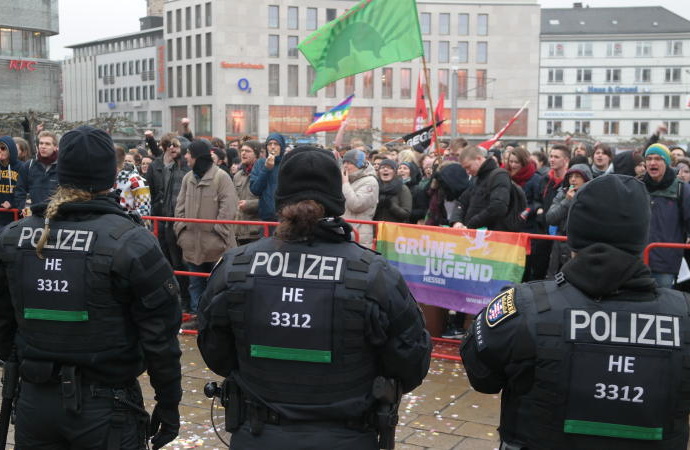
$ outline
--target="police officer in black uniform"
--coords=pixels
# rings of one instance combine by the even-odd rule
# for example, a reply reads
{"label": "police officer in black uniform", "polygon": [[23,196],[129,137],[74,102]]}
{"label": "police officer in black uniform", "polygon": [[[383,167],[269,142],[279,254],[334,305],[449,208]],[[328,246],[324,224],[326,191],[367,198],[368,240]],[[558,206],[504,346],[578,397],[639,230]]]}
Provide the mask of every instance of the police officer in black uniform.
{"label": "police officer in black uniform", "polygon": [[[281,219],[274,236],[228,251],[214,269],[200,307],[199,348],[209,368],[226,379],[225,388],[230,391],[226,420],[232,433],[231,449],[376,449],[376,420],[381,418],[381,410],[371,386],[397,382],[399,392],[408,392],[420,384],[428,371],[431,345],[420,310],[400,274],[378,254],[351,241],[351,227],[339,217],[345,212],[340,171],[331,153],[312,147],[301,147],[290,152],[281,163],[275,200]],[[395,405],[387,419],[395,419]]]}
{"label": "police officer in black uniform", "polygon": [[[0,268],[0,358],[7,359],[14,343],[20,365],[21,385],[16,411],[15,440],[17,449],[144,449],[146,434],[152,435],[153,448],[158,449],[174,439],[179,431],[178,404],[181,398],[180,346],[177,338],[181,314],[176,280],[154,236],[120,209],[117,196],[108,193],[115,181],[116,163],[112,139],[104,131],[84,126],[66,133],[61,140],[58,161],[59,188],[48,204],[32,206],[33,215],[7,226],[0,236],[2,262]],[[157,402],[147,431],[147,418],[137,377],[148,370]]]}
{"label": "police officer in black uniform", "polygon": [[646,245],[650,219],[649,197],[643,184],[632,177],[621,175],[606,175],[589,182],[577,193],[570,210],[568,221],[568,243],[576,255],[552,281],[541,281],[520,285],[502,292],[477,317],[461,353],[472,386],[482,393],[496,393],[502,390],[502,409],[499,431],[504,449],[686,449],[688,438],[688,416],[690,396],[690,356],[688,349],[690,327],[688,298],[680,292],[658,288],[640,256]]}

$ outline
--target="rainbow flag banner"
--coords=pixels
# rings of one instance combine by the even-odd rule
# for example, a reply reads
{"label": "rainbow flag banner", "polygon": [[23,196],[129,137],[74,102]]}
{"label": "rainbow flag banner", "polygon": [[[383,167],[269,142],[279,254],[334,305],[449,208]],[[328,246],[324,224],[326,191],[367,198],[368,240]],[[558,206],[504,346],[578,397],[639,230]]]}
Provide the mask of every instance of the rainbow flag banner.
{"label": "rainbow flag banner", "polygon": [[526,255],[529,244],[527,236],[523,234],[492,231],[468,230],[391,223],[385,222],[379,226],[377,250],[400,271],[414,296],[419,302],[473,314],[477,313],[495,297],[503,286],[521,281],[523,275]]}
{"label": "rainbow flag banner", "polygon": [[349,96],[340,103],[325,113],[322,114],[306,129],[305,134],[310,134],[323,131],[337,131],[340,127],[343,121],[347,118],[354,95],[355,94]]}

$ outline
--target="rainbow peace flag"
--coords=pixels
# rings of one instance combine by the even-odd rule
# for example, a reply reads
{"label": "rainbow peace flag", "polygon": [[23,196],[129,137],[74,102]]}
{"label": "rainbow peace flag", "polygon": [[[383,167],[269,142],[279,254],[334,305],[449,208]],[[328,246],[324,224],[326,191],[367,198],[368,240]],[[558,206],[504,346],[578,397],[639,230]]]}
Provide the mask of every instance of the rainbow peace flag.
{"label": "rainbow peace flag", "polygon": [[529,240],[525,234],[491,231],[467,230],[389,223],[379,225],[377,249],[391,264],[398,268],[414,296],[419,302],[468,313],[476,314],[494,298],[504,286],[522,281]]}
{"label": "rainbow peace flag", "polygon": [[340,127],[342,123],[348,116],[354,94],[349,96],[335,107],[320,115],[315,115],[316,120],[309,126],[305,132],[305,134],[310,134],[323,131],[337,131]]}

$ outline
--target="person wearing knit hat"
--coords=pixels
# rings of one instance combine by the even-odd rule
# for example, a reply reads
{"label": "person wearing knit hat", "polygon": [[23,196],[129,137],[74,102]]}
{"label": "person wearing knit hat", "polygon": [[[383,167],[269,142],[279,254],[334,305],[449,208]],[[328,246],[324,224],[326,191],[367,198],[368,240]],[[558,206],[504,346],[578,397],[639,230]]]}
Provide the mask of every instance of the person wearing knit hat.
{"label": "person wearing knit hat", "polygon": [[[683,293],[658,287],[642,259],[650,221],[649,197],[643,183],[631,176],[611,174],[593,179],[579,189],[572,202],[568,220],[568,242],[575,255],[551,281],[537,281],[506,288],[479,313],[461,350],[462,359],[470,383],[477,391],[493,395],[500,390],[502,408],[499,429],[502,448],[558,449],[573,448],[623,448],[685,449],[688,443],[688,410],[681,403],[670,400],[682,397],[690,378],[690,373],[684,370],[690,351],[690,345],[683,340],[690,330],[689,310]],[[644,408],[627,394],[629,386],[645,397]],[[652,397],[660,399],[659,408],[655,413],[648,410]],[[678,374],[664,378],[655,362],[658,356],[663,360],[663,373]],[[646,433],[652,429],[659,430],[652,442]],[[670,324],[665,328],[656,322]]]}
{"label": "person wearing knit hat", "polygon": [[[690,186],[677,178],[675,172],[671,166],[671,156],[667,146],[657,143],[649,146],[645,152],[646,173],[643,179],[651,198],[652,217],[650,227],[650,242],[686,243],[686,237],[690,231]],[[675,283],[681,264],[683,253],[682,249],[656,248],[651,250],[649,263],[652,270],[652,274],[661,287],[671,287]]]}
{"label": "person wearing knit hat", "polygon": [[385,159],[380,162],[378,171],[379,191],[379,199],[374,216],[374,220],[403,223],[407,222],[412,210],[412,195],[409,188],[405,185],[401,177],[396,173],[399,166],[397,162],[390,159]]}
{"label": "person wearing knit hat", "polygon": [[[47,203],[32,205],[32,215],[4,228],[0,240],[3,258],[0,266],[4,287],[0,292],[0,333],[3,337],[0,347],[0,359],[8,361],[10,350],[18,357],[21,375],[21,398],[15,406],[14,444],[19,448],[84,448],[114,443],[115,448],[132,449],[149,445],[158,450],[176,438],[180,425],[178,405],[182,397],[179,332],[181,313],[178,296],[179,287],[155,237],[143,226],[139,217],[129,215],[119,204],[119,195],[111,191],[116,175],[116,155],[112,139],[105,131],[89,126],[81,126],[65,133],[60,142],[58,173],[59,185]],[[157,401],[148,428],[152,440],[145,442],[142,415],[146,416],[138,378],[146,370]],[[118,415],[125,426],[113,429],[110,418]],[[120,387],[122,399],[118,397],[115,386]]]}
{"label": "person wearing knit hat", "polygon": [[[372,221],[374,216],[379,197],[379,186],[376,171],[373,164],[366,160],[365,153],[357,148],[346,152],[342,160],[342,191],[345,198],[345,211],[342,217],[346,220],[355,220]],[[374,239],[374,225],[356,223],[352,225],[359,237],[358,243],[368,248],[372,248]]]}
{"label": "person wearing knit hat", "polygon": [[[185,156],[188,165],[192,170],[184,176],[175,209],[175,217],[183,219],[231,220],[235,218],[238,201],[236,191],[230,176],[213,163],[211,155],[211,143],[201,138],[191,143]],[[181,221],[174,223],[173,227],[179,246],[182,250],[182,257],[191,272],[210,272],[214,264],[226,250],[237,246],[233,226],[229,224],[217,224],[193,223]],[[206,277],[193,276],[189,281],[190,311],[194,315],[197,311],[198,301],[206,286]],[[183,323],[183,328],[196,328],[196,321]]]}
{"label": "person wearing knit hat", "polygon": [[252,399],[249,414],[237,418],[238,426],[232,429],[230,447],[239,449],[318,448],[375,450],[379,448],[375,428],[363,425],[375,410],[371,403],[371,387],[378,375],[395,374],[401,392],[408,392],[421,383],[429,368],[431,344],[420,310],[399,271],[379,254],[352,242],[352,227],[340,217],[345,209],[345,199],[341,187],[341,171],[332,153],[312,146],[300,146],[286,154],[280,164],[275,199],[279,222],[274,235],[228,251],[214,269],[200,307],[200,324],[198,344],[207,367],[222,377],[228,377],[241,395]]}

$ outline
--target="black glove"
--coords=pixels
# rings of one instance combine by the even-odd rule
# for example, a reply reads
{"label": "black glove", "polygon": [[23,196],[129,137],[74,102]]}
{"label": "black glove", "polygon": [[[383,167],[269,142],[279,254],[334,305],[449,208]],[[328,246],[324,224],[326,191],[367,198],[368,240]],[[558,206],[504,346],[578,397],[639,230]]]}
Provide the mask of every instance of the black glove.
{"label": "black glove", "polygon": [[151,417],[149,435],[152,436],[151,441],[153,450],[159,449],[172,441],[178,436],[180,425],[180,418],[178,406],[170,407],[164,407],[157,404],[155,407]]}

